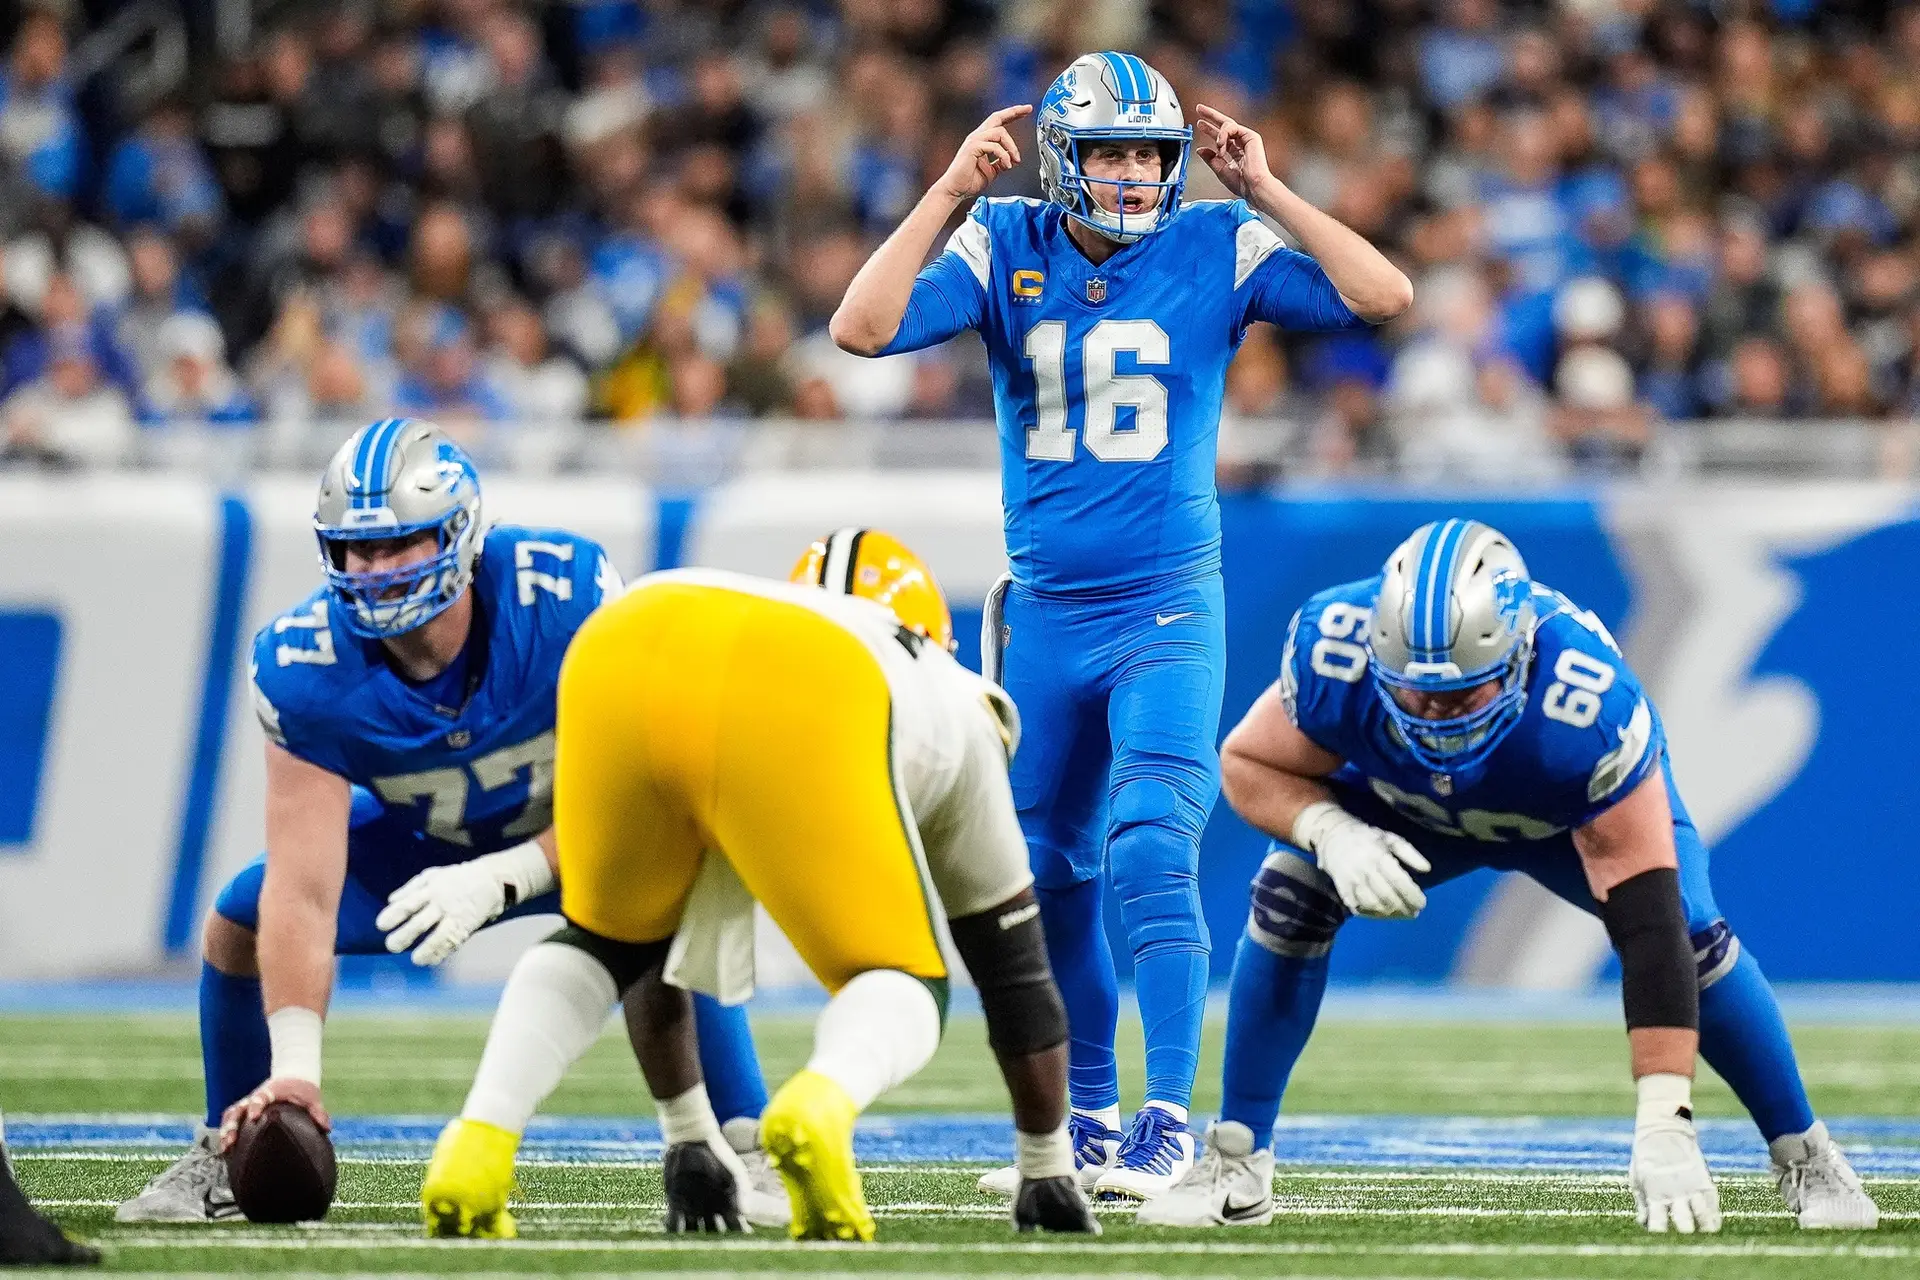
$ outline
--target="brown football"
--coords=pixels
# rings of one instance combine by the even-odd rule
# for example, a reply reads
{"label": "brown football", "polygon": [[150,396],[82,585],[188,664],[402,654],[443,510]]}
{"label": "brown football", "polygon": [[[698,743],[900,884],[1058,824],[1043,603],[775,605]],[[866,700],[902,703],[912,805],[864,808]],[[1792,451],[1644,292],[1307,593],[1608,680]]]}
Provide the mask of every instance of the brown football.
{"label": "brown football", "polygon": [[226,1157],[231,1187],[239,1208],[249,1220],[258,1223],[290,1223],[323,1219],[331,1204],[337,1187],[337,1166],[332,1142],[305,1110],[292,1102],[271,1103],[257,1120],[243,1123]]}

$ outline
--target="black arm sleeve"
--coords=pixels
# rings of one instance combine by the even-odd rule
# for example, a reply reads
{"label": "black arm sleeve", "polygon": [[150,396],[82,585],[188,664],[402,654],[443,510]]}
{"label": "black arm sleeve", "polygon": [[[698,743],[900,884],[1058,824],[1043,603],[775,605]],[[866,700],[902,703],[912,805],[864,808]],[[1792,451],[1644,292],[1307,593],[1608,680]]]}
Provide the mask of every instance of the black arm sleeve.
{"label": "black arm sleeve", "polygon": [[1659,868],[1638,874],[1614,887],[1601,907],[1601,916],[1621,964],[1626,1027],[1699,1029],[1699,993],[1695,962],[1675,869]]}

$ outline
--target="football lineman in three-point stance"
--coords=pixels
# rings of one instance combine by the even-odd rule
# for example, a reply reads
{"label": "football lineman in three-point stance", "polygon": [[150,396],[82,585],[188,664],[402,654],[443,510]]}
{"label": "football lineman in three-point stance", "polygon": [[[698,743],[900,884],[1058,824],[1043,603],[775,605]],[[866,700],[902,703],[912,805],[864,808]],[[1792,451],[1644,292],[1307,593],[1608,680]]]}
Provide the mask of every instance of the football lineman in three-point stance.
{"label": "football lineman in three-point stance", "polygon": [[[336,955],[408,950],[422,964],[437,964],[488,922],[517,915],[556,912],[551,821],[556,684],[567,644],[618,578],[598,544],[563,530],[483,525],[479,476],[466,453],[431,422],[388,418],[354,433],[324,471],[314,521],[327,583],[254,637],[252,663],[256,708],[267,737],[267,852],[220,890],[207,921],[199,1002],[208,1112],[194,1147],[116,1213],[121,1222],[206,1222],[238,1217],[215,1127],[275,1098],[297,1102],[327,1126],[321,1095],[321,1039]],[[755,1119],[766,1099],[744,1012],[701,1001],[701,1044],[734,1139],[761,1173],[747,1211],[769,1225],[785,1221],[786,1201],[754,1148]]]}
{"label": "football lineman in three-point stance", "polygon": [[1005,693],[952,661],[948,609],[926,568],[883,534],[846,529],[808,553],[796,573],[830,591],[708,570],[651,574],[581,627],[561,673],[555,810],[565,928],[524,956],[509,979],[467,1104],[439,1141],[421,1193],[431,1234],[505,1237],[516,1230],[507,1203],[520,1136],[536,1108],[598,1036],[607,1004],[624,994],[638,1007],[635,1047],[662,1121],[668,1230],[738,1230],[739,1161],[722,1138],[701,1079],[686,988],[738,1002],[753,990],[753,904],[762,904],[830,993],[808,1065],[779,1089],[762,1116],[763,1142],[790,1195],[794,1237],[870,1241],[875,1230],[853,1162],[853,1121],[875,1099],[928,1063],[943,1031],[948,972],[936,934],[941,915],[979,991],[991,1042],[1013,1097],[1019,1174],[1014,1220],[1021,1229],[1098,1231],[1076,1180],[1066,1125],[1066,1019],[1050,971],[1005,768],[1018,740],[1017,718]]}
{"label": "football lineman in three-point stance", "polygon": [[1395,918],[1418,914],[1430,888],[1481,866],[1520,872],[1603,920],[1619,958],[1638,1104],[1629,1175],[1641,1222],[1651,1230],[1718,1231],[1721,1208],[1692,1126],[1691,1086],[1697,1052],[1730,1084],[1768,1142],[1780,1191],[1802,1228],[1874,1228],[1879,1210],[1810,1107],[1772,988],[1714,904],[1707,851],[1673,784],[1661,720],[1600,621],[1530,575],[1519,553],[1500,532],[1458,518],[1424,526],[1392,553],[1381,575],[1322,591],[1294,616],[1278,678],[1229,736],[1223,753],[1228,801],[1275,842],[1259,873],[1232,975],[1221,1115],[1193,1172],[1139,1214],[1143,1224],[1194,1226],[1266,1223],[1272,1217],[1273,1129],[1285,1083],[1316,1022],[1336,933],[1350,914]]}

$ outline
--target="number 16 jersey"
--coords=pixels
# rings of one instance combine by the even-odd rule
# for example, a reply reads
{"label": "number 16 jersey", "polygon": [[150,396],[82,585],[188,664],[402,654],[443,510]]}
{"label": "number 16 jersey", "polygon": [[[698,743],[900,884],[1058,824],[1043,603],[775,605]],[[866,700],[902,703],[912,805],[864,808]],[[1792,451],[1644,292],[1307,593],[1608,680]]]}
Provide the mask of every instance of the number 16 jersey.
{"label": "number 16 jersey", "polygon": [[1060,207],[1022,197],[980,199],[940,255],[919,274],[901,330],[881,354],[921,349],[971,327],[980,331],[989,352],[1001,449],[1007,551],[1016,583],[1042,594],[1119,595],[1205,576],[1219,567],[1220,520],[1214,481],[1217,432],[1228,364],[1253,321],[1268,321],[1295,331],[1364,327],[1315,261],[1286,247],[1243,201],[1188,202],[1165,226],[1095,266],[1072,242]]}

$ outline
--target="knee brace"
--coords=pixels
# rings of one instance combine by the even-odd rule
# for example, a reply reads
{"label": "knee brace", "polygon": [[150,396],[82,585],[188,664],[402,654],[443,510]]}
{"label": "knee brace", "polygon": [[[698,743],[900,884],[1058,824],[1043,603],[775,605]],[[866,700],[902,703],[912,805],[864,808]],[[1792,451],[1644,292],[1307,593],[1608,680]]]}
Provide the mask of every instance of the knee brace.
{"label": "knee brace", "polygon": [[1290,849],[1275,849],[1264,861],[1252,884],[1252,903],[1247,927],[1249,939],[1277,956],[1299,959],[1315,959],[1329,954],[1337,930],[1349,915],[1329,877],[1315,864]]}
{"label": "knee brace", "polygon": [[1727,922],[1722,917],[1689,935],[1694,952],[1699,989],[1703,991],[1724,977],[1739,960],[1741,952],[1739,940],[1732,932]]}
{"label": "knee brace", "polygon": [[604,937],[570,922],[545,941],[570,946],[584,952],[602,965],[613,979],[617,995],[622,998],[643,975],[664,964],[671,942],[671,938],[647,943],[628,943]]}
{"label": "knee brace", "polygon": [[948,921],[950,934],[979,991],[991,1046],[999,1055],[1017,1057],[1045,1051],[1064,1043],[1069,1036],[1065,1008],[1050,970],[1038,903],[1025,894],[1017,899],[985,912]]}
{"label": "knee brace", "polygon": [[1136,954],[1153,944],[1207,945],[1197,884],[1198,837],[1204,818],[1196,822],[1174,787],[1156,778],[1142,778],[1123,783],[1112,797],[1108,851],[1110,874]]}

